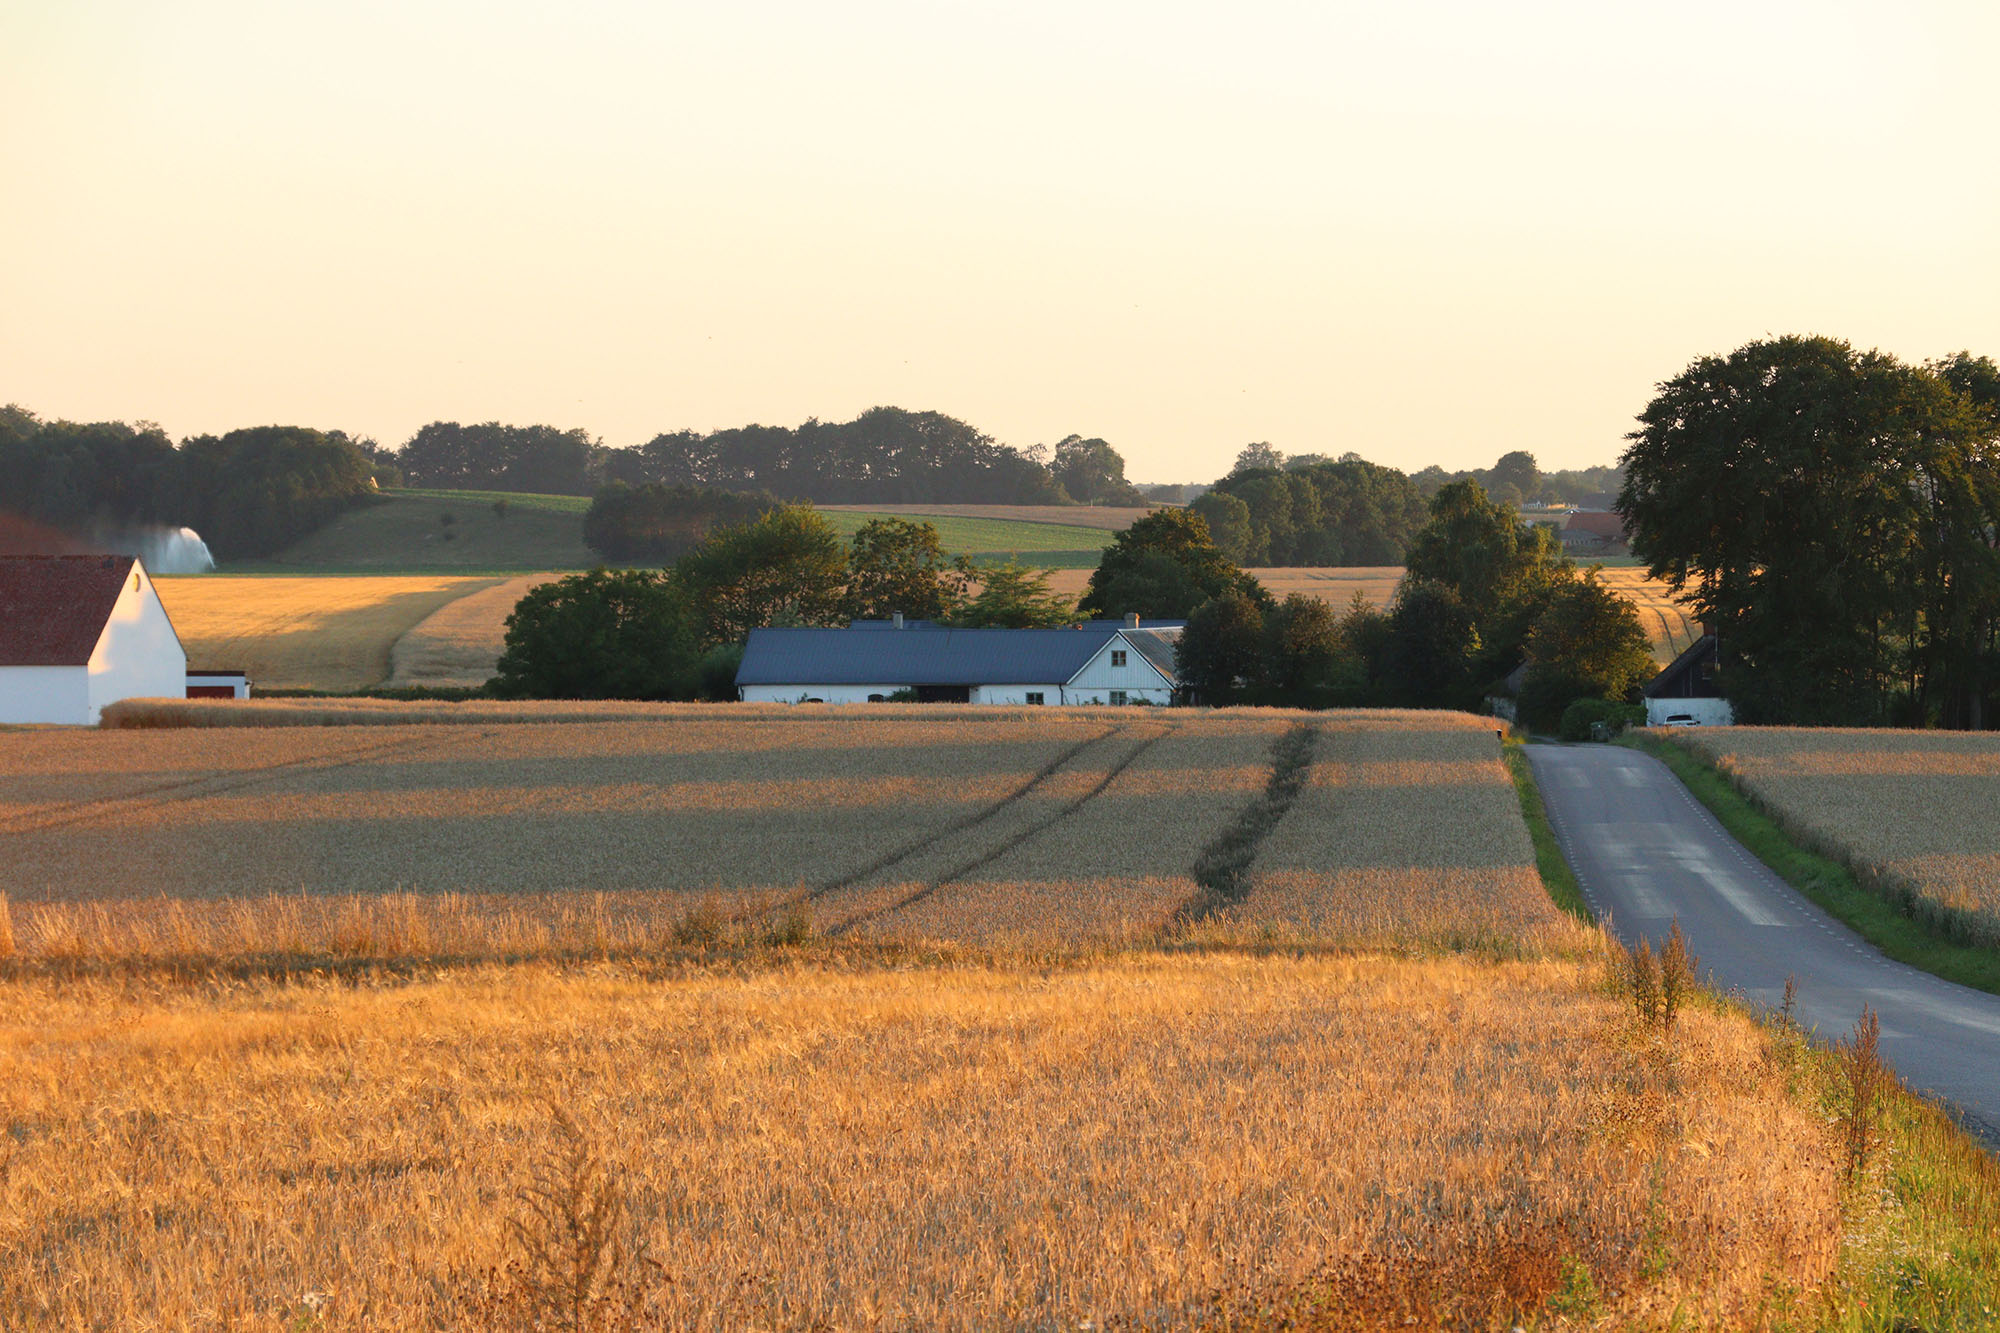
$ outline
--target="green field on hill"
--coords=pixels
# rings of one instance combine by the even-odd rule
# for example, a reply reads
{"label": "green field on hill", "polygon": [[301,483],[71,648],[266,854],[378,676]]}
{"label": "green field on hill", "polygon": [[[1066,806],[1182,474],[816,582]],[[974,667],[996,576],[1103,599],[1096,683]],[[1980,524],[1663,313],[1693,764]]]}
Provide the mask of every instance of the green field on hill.
{"label": "green field on hill", "polygon": [[[229,573],[498,573],[587,568],[602,562],[581,541],[581,519],[590,502],[587,497],[459,490],[401,489],[385,492],[376,502],[351,511],[272,558],[229,564]],[[948,551],[992,562],[1017,554],[1023,564],[1046,568],[1092,568],[1115,534],[1101,529],[1042,522],[952,516],[894,515],[822,510],[824,516],[845,538],[875,517],[905,517],[933,523]]]}

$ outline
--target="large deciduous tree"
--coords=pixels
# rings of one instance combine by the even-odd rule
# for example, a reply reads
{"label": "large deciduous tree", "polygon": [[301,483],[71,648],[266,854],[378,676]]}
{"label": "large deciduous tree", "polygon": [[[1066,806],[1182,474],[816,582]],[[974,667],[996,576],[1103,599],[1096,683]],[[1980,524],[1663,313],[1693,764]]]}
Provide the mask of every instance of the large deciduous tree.
{"label": "large deciduous tree", "polygon": [[523,597],[506,622],[505,646],[489,689],[506,697],[565,698],[678,699],[693,697],[700,687],[700,626],[687,596],[670,574],[641,570],[611,571],[600,569],[538,585]]}
{"label": "large deciduous tree", "polygon": [[1655,672],[1648,639],[1633,603],[1603,584],[1596,569],[1582,577],[1555,587],[1530,629],[1525,644],[1529,667],[1521,696],[1522,719],[1540,730],[1553,730],[1567,705],[1580,698],[1628,701]]}
{"label": "large deciduous tree", "polygon": [[1185,509],[1162,509],[1140,519],[1118,534],[1094,570],[1079,609],[1091,615],[1116,617],[1135,613],[1147,618],[1184,619],[1201,603],[1235,590],[1264,606],[1270,602],[1268,593],[1215,547],[1202,516]]}
{"label": "large deciduous tree", "polygon": [[1788,336],[1698,360],[1660,387],[1630,436],[1618,506],[1652,575],[1669,583],[1722,630],[1724,688],[1745,721],[1861,724],[1897,721],[1982,725],[1993,678],[1996,573],[1994,533],[2000,522],[2000,462],[1995,455],[1995,415],[1980,402],[1987,371],[1969,355],[1926,369],[1831,338]]}
{"label": "large deciduous tree", "polygon": [[899,612],[913,618],[945,620],[962,604],[969,578],[966,562],[947,556],[935,525],[895,517],[868,521],[855,534],[849,544],[849,576],[846,611],[853,618],[886,619]]}
{"label": "large deciduous tree", "polygon": [[1234,587],[1196,608],[1176,643],[1176,672],[1180,686],[1202,703],[1222,707],[1258,691],[1264,665],[1265,614],[1263,605]]}
{"label": "large deciduous tree", "polygon": [[704,545],[682,558],[675,567],[698,612],[707,643],[723,643],[744,640],[751,629],[769,625],[826,626],[841,622],[847,581],[847,551],[837,531],[811,507],[786,505],[772,510],[753,522],[715,532]]}

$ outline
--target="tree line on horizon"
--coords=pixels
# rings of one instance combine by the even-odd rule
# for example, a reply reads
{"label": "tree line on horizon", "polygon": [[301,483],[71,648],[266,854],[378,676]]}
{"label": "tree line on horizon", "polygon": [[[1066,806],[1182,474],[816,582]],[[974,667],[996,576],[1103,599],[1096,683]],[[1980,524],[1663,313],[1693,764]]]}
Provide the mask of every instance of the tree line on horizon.
{"label": "tree line on horizon", "polygon": [[[785,502],[1143,505],[1213,488],[1203,508],[1226,553],[1241,563],[1395,564],[1437,484],[1489,472],[1451,473],[1432,467],[1412,476],[1347,455],[1286,457],[1265,444],[1251,445],[1215,487],[1134,486],[1119,452],[1103,439],[1071,435],[1052,445],[1016,450],[945,414],[879,406],[848,422],[661,434],[636,448],[608,448],[582,432],[541,425],[430,423],[397,450],[336,430],[269,425],[174,441],[154,423],[43,421],[24,407],[0,408],[0,508],[71,536],[157,525],[196,527],[222,561],[270,556],[383,490],[402,486],[594,496],[585,538],[596,552],[613,561],[677,558],[718,524]],[[1542,482],[1531,455],[1516,453],[1496,466],[1532,488]]]}

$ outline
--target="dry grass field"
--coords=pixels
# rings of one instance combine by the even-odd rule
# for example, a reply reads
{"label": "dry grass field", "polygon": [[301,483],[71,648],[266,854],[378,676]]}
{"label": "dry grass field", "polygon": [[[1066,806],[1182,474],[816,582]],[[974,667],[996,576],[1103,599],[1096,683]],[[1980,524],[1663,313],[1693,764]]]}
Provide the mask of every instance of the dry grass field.
{"label": "dry grass field", "polygon": [[1517,1310],[1551,1310],[1551,1325],[1747,1324],[1773,1303],[1774,1280],[1807,1287],[1831,1269],[1841,1233],[1836,1172],[1747,1025],[1696,1013],[1672,1059],[1631,1041],[1616,1001],[1592,990],[1584,964],[1140,954],[1058,971],[959,965],[915,971],[808,966],[650,976],[617,966],[481,968],[397,986],[238,984],[218,993],[122,983],[17,983],[0,991],[0,1081],[13,1131],[0,1233],[0,1321],[13,1328],[526,1329],[535,1301],[504,1274],[527,1250],[508,1228],[536,1174],[560,1166],[562,1113],[600,1166],[582,1181],[610,1187],[609,1235],[626,1246],[634,1310],[649,1328],[1274,1327],[1271,1311],[1337,1310],[1314,1327],[1506,1328]]}
{"label": "dry grass field", "polygon": [[402,636],[448,603],[500,583],[497,579],[448,576],[321,577],[236,577],[214,574],[157,579],[159,594],[187,651],[191,668],[245,669],[256,685],[276,688],[359,689],[381,683],[392,674],[391,652]]}
{"label": "dry grass field", "polygon": [[1798,838],[1854,868],[1863,881],[1949,931],[1974,942],[2000,945],[2000,737],[1992,733],[1951,733],[1890,730],[1732,727],[1658,732],[1707,759]]}

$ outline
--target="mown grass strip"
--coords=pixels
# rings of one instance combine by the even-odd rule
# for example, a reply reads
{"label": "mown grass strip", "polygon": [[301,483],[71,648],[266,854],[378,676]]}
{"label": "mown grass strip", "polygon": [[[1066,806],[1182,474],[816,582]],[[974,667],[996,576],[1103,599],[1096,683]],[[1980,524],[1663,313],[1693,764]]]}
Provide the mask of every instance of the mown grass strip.
{"label": "mown grass strip", "polygon": [[1538,872],[1546,890],[1557,906],[1586,925],[1598,924],[1584,898],[1578,881],[1561,850],[1522,744],[1510,739],[1504,749],[1504,761],[1513,780],[1523,817],[1532,840]]}
{"label": "mown grass strip", "polygon": [[1960,944],[1945,938],[1863,886],[1843,864],[1799,846],[1774,819],[1756,808],[1723,774],[1684,747],[1629,733],[1618,742],[1659,759],[1739,842],[1782,879],[1891,958],[1921,968],[1947,980],[2000,995],[2000,951]]}

